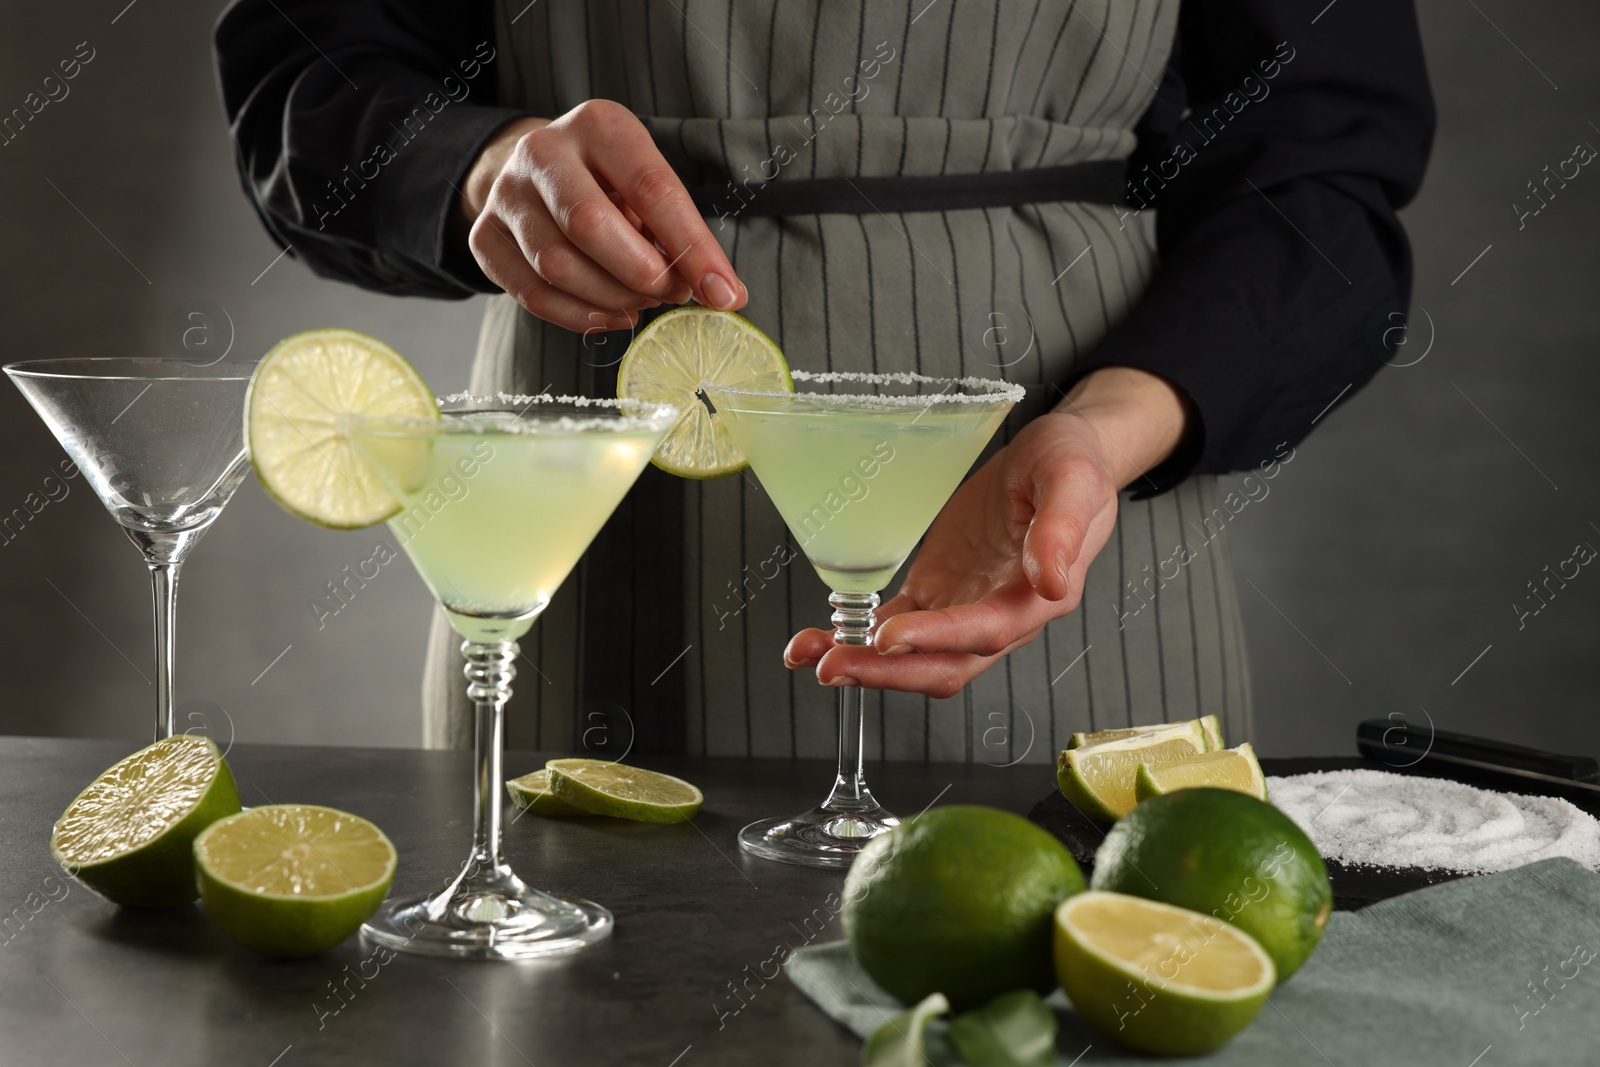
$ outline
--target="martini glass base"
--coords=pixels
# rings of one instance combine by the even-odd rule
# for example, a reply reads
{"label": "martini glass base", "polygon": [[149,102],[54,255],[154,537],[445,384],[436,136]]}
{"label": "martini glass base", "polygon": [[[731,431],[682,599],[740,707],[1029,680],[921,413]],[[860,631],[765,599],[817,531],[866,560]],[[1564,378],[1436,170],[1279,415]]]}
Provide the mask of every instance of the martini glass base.
{"label": "martini glass base", "polygon": [[526,959],[571,954],[610,936],[614,926],[613,916],[606,908],[582,899],[556,897],[527,887],[512,874],[508,882],[494,887],[454,885],[433,896],[389,900],[361,928],[363,939],[399,952],[455,958],[490,959]]}
{"label": "martini glass base", "polygon": [[899,819],[876,804],[862,811],[845,811],[816,808],[796,816],[761,820],[745,826],[738,835],[740,850],[760,858],[797,865],[831,868],[847,868],[871,839],[899,825]]}

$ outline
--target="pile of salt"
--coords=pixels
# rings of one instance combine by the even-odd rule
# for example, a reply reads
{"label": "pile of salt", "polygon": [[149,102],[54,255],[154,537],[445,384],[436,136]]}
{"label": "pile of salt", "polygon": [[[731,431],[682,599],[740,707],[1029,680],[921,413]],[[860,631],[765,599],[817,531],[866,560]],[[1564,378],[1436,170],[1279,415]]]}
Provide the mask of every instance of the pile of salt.
{"label": "pile of salt", "polygon": [[1443,869],[1471,873],[1493,873],[1555,856],[1565,856],[1600,871],[1600,822],[1564,799],[1493,792],[1442,779],[1358,769],[1268,779],[1270,800],[1303,827],[1323,856],[1346,864]]}

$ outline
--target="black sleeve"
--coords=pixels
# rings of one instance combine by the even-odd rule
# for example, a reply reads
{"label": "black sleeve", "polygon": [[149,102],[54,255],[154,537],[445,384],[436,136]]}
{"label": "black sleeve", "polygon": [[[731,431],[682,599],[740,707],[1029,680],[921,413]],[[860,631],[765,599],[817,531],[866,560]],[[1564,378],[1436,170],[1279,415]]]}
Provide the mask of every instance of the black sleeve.
{"label": "black sleeve", "polygon": [[1184,0],[1174,56],[1156,98],[1139,125],[1140,145],[1129,167],[1129,199],[1121,225],[1137,225],[1139,212],[1154,207],[1161,264],[1146,295],[1082,365],[1137,367],[1162,376],[1188,394],[1199,424],[1178,452],[1150,475],[1161,491],[1194,473],[1245,469],[1273,456],[1280,444],[1298,442],[1336,397],[1346,400],[1376,373],[1403,324],[1411,287],[1411,250],[1396,214],[1420,186],[1434,131],[1434,113],[1415,14],[1410,0],[1339,0],[1320,11],[1270,0]]}
{"label": "black sleeve", "polygon": [[270,235],[316,273],[390,294],[456,298],[494,289],[465,250],[450,247],[445,236],[458,185],[485,140],[519,112],[497,107],[492,8],[480,0],[237,0],[221,15],[214,36],[219,81],[243,185]]}

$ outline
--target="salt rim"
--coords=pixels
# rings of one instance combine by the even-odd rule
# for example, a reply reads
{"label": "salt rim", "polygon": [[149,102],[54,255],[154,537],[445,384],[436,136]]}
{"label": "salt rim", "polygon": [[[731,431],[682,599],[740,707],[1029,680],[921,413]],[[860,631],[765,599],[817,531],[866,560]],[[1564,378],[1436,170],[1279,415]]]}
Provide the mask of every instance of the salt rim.
{"label": "salt rim", "polygon": [[1449,780],[1366,769],[1355,769],[1268,778],[1269,799],[1302,827],[1323,856],[1346,864],[1386,867],[1417,867],[1492,874],[1551,857],[1567,857],[1600,871],[1600,821],[1564,799],[1493,792]]}
{"label": "salt rim", "polygon": [[[452,424],[457,427],[445,432],[439,420],[383,418],[369,418],[356,414],[343,415],[380,432],[426,431],[432,435],[443,432],[483,434],[487,432],[531,435],[596,431],[625,432],[661,429],[680,418],[683,411],[675,405],[624,398],[605,398],[544,394],[530,395],[505,393],[479,394],[461,392],[435,398],[440,406],[478,402],[488,404],[521,405],[524,411],[535,404],[559,403],[581,408],[620,410],[627,406],[644,409],[647,413],[588,419],[563,416],[524,420],[519,417],[516,422]],[[473,414],[469,411],[441,413],[447,415]]]}
{"label": "salt rim", "polygon": [[971,377],[951,378],[928,376],[912,372],[867,373],[863,372],[815,372],[791,370],[790,375],[793,382],[812,382],[822,384],[845,382],[868,384],[937,384],[961,387],[981,391],[969,394],[947,393],[889,396],[861,393],[840,394],[740,389],[722,386],[703,379],[698,385],[702,390],[709,386],[711,390],[724,395],[814,400],[826,404],[863,404],[887,407],[925,407],[949,403],[992,403],[1000,399],[1018,403],[1026,396],[1024,386],[1000,380]]}

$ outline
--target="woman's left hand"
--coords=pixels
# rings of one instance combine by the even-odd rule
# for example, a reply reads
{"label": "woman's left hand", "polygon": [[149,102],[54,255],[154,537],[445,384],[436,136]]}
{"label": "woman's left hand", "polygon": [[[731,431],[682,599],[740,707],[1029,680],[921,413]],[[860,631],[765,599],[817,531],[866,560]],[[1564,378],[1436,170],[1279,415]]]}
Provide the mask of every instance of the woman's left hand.
{"label": "woman's left hand", "polygon": [[1171,454],[1184,433],[1186,409],[1182,394],[1163,380],[1142,371],[1113,367],[1097,371],[1082,380],[1059,409],[1032,421],[956,491],[930,528],[899,592],[879,609],[873,646],[834,646],[831,630],[809,629],[795,635],[784,654],[790,668],[816,666],[819,681],[830,686],[858,685],[950,697],[1007,653],[1035,639],[1047,623],[1078,608],[1087,571],[1115,527],[1118,489]]}

